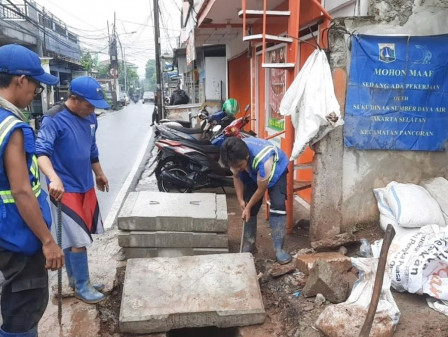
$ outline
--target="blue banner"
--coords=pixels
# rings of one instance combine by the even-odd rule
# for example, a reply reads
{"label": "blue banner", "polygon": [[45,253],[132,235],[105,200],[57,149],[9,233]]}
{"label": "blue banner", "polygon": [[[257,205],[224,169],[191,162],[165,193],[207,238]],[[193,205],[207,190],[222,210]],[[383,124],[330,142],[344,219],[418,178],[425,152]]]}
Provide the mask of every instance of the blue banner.
{"label": "blue banner", "polygon": [[352,38],[352,52],[346,103],[344,134],[345,146],[365,150],[371,149],[398,150],[443,151],[448,138],[448,35],[428,36],[377,36],[357,35]]}

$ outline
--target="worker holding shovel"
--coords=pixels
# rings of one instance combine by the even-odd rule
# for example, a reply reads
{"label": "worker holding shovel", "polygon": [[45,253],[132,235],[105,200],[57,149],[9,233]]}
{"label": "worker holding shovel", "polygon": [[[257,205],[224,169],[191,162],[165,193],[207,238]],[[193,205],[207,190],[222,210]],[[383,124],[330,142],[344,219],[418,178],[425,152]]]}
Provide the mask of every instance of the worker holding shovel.
{"label": "worker holding shovel", "polygon": [[281,264],[285,264],[291,261],[291,255],[283,250],[286,225],[286,177],[289,161],[284,152],[266,140],[250,137],[241,139],[232,137],[225,140],[220,150],[220,161],[233,172],[233,178],[237,199],[242,211],[242,217],[244,222],[242,252],[253,252],[255,248],[257,225],[257,215],[261,205],[264,194],[268,190],[271,204],[270,211],[270,227],[277,261]]}

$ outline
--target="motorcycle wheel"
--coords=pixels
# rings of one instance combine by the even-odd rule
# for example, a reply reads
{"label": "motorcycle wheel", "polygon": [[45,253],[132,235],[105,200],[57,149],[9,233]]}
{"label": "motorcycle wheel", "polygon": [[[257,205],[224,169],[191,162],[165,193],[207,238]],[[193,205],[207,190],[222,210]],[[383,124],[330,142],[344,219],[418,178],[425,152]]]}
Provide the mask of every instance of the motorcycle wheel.
{"label": "motorcycle wheel", "polygon": [[160,176],[161,171],[169,170],[171,172],[175,172],[179,177],[187,176],[188,174],[184,165],[179,161],[171,158],[167,158],[162,162],[158,166],[155,171],[156,174],[157,184],[159,191],[164,192],[189,193],[193,190],[190,188],[179,187],[168,182],[163,180]]}
{"label": "motorcycle wheel", "polygon": [[[164,192],[188,193],[192,191],[190,188],[179,187],[168,182],[163,180],[164,179],[159,178],[157,181],[159,191]],[[167,168],[163,171],[167,170],[170,172],[175,172],[178,176],[182,177],[187,176],[187,173],[184,168],[180,166],[175,165]]]}

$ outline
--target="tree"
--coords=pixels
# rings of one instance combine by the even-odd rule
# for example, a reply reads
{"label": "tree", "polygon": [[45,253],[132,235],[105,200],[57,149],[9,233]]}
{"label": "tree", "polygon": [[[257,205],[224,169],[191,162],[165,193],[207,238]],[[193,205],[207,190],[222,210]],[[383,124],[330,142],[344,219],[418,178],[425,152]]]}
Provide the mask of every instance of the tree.
{"label": "tree", "polygon": [[106,79],[110,78],[110,64],[108,63],[104,64],[102,64],[98,65],[97,72],[98,70],[97,77],[99,79]]}
{"label": "tree", "polygon": [[156,90],[157,86],[156,71],[155,64],[155,60],[151,59],[149,59],[146,64],[145,75],[145,90],[154,91]]}
{"label": "tree", "polygon": [[89,51],[83,51],[82,49],[81,54],[81,64],[85,71],[86,70],[88,72],[93,72],[91,71],[97,70],[97,65],[98,67],[97,61],[98,63],[98,58],[97,53],[93,58]]}

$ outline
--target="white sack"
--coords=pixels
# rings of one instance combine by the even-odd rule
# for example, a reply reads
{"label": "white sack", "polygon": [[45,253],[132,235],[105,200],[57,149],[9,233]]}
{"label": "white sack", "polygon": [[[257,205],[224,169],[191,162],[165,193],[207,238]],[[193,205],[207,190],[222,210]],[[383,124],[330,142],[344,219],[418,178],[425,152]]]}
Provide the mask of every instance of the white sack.
{"label": "white sack", "polygon": [[421,227],[427,225],[432,225],[445,226],[445,221],[441,210],[436,200],[421,186],[413,184],[404,184],[393,181],[386,186],[388,192],[384,194],[388,206],[391,210],[398,224],[403,227]]}
{"label": "white sack", "polygon": [[420,185],[425,188],[436,201],[440,206],[446,225],[448,222],[448,180],[442,177],[437,177],[432,179],[426,180],[421,182]]}
{"label": "white sack", "polygon": [[282,99],[279,110],[280,114],[285,115],[290,115],[292,123],[295,129],[295,140],[290,160],[296,160],[305,149],[307,145],[315,143],[336,127],[344,124],[340,114],[340,108],[335,96],[331,72],[327,57],[323,50],[315,50],[309,57],[289,88]]}
{"label": "white sack", "polygon": [[395,235],[394,240],[398,239],[409,234],[413,234],[418,232],[419,228],[409,228],[403,227],[398,224],[392,211],[387,202],[385,196],[388,192],[388,190],[385,186],[384,188],[377,188],[373,190],[375,196],[377,200],[377,203],[380,214],[380,228],[384,231],[386,231],[388,223],[392,225],[395,231]]}
{"label": "white sack", "polygon": [[423,226],[419,232],[412,235],[409,235],[399,241],[394,240],[394,244],[400,246],[389,254],[388,260],[392,286],[398,291],[407,291],[411,293],[423,294],[427,294],[437,299],[448,300],[448,227],[432,226]]}

